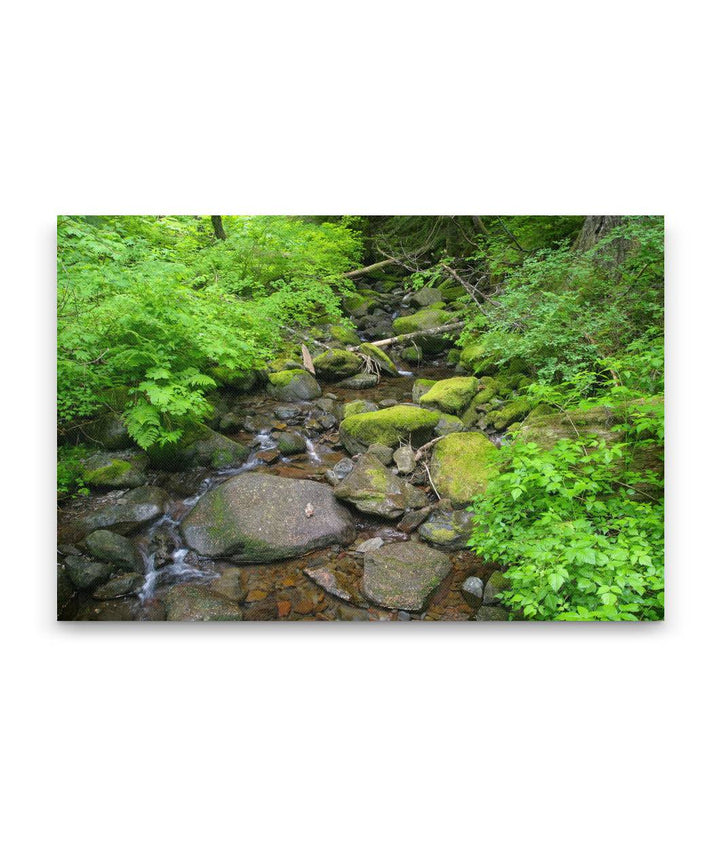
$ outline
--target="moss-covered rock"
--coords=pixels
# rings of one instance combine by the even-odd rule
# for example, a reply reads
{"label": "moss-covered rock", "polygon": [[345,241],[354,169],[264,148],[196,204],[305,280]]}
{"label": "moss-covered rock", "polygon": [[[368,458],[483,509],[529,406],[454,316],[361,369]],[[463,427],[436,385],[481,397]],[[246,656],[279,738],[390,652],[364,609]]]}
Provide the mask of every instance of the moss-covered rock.
{"label": "moss-covered rock", "polygon": [[407,509],[422,508],[427,502],[427,497],[422,491],[395,475],[373,454],[367,453],[360,456],[352,471],[335,489],[335,496],[355,506],[358,511],[393,520],[401,517]]}
{"label": "moss-covered rock", "polygon": [[608,407],[598,406],[585,410],[575,409],[565,412],[554,410],[546,414],[539,413],[526,420],[520,432],[520,437],[523,441],[536,443],[540,448],[550,449],[561,439],[572,439],[591,436],[604,440],[609,444],[618,442],[622,437],[612,428],[618,421],[618,416]]}
{"label": "moss-covered rock", "polygon": [[359,348],[360,352],[371,358],[375,362],[382,373],[394,377],[399,376],[399,372],[394,363],[387,354],[374,344],[369,343],[365,343]]}
{"label": "moss-covered rock", "polygon": [[412,394],[412,399],[414,403],[418,404],[422,396],[426,394],[437,381],[429,379],[418,379],[413,383]]}
{"label": "moss-covered rock", "polygon": [[354,389],[358,390],[371,388],[379,384],[379,376],[373,373],[362,372],[345,379],[337,383],[337,387],[348,389]]}
{"label": "moss-covered rock", "polygon": [[343,379],[359,373],[364,364],[362,358],[357,354],[347,350],[339,349],[328,349],[314,359],[315,370],[319,377],[331,380]]}
{"label": "moss-covered rock", "polygon": [[434,445],[430,466],[430,474],[436,489],[442,498],[448,498],[456,508],[468,505],[474,496],[483,493],[489,482],[496,474],[496,459],[499,452],[489,439],[479,432],[452,433],[441,439]]}
{"label": "moss-covered rock", "polygon": [[379,411],[377,404],[363,399],[357,399],[344,405],[342,416],[343,419],[359,414]]}
{"label": "moss-covered rock", "polygon": [[409,363],[420,363],[423,359],[423,353],[421,348],[418,345],[415,344],[405,347],[399,352],[402,359]]}
{"label": "moss-covered rock", "polygon": [[244,393],[250,392],[254,389],[263,385],[266,379],[266,373],[256,370],[246,370],[230,369],[222,367],[214,367],[209,370],[209,375],[217,382],[220,387],[231,389],[237,392]]}
{"label": "moss-covered rock", "polygon": [[490,576],[485,585],[483,597],[483,601],[484,605],[489,606],[500,604],[499,594],[510,589],[511,583],[502,571],[495,571]]}
{"label": "moss-covered rock", "polygon": [[[398,335],[426,331],[442,325],[448,324],[457,319],[456,315],[445,310],[443,303],[436,303],[411,315],[397,318],[393,322],[393,329]],[[426,354],[437,354],[446,349],[457,334],[452,332],[444,334],[431,334],[417,336],[415,340]]]}
{"label": "moss-covered rock", "polygon": [[108,452],[99,452],[86,459],[82,463],[81,476],[85,484],[95,487],[108,488],[125,488],[138,487],[146,482],[146,472],[149,461],[147,455],[140,452],[127,451],[114,453]]}
{"label": "moss-covered rock", "polygon": [[342,345],[359,345],[361,341],[357,333],[340,325],[330,325],[329,332],[332,339]]}
{"label": "moss-covered rock", "polygon": [[429,306],[443,303],[443,294],[439,289],[426,287],[410,294],[409,301],[412,305],[423,308]]}
{"label": "moss-covered rock", "polygon": [[513,423],[522,421],[523,418],[528,415],[532,408],[530,400],[524,397],[517,397],[511,401],[502,408],[494,413],[491,422],[497,430],[503,430]]}
{"label": "moss-covered rock", "polygon": [[285,355],[287,356],[278,357],[267,364],[268,372],[271,373],[277,373],[290,370],[298,369],[302,370],[304,368],[300,355]]}
{"label": "moss-covered rock", "polygon": [[467,511],[443,508],[433,511],[426,521],[421,525],[418,531],[422,539],[439,547],[454,550],[460,550],[466,548],[472,532],[472,514]]}
{"label": "moss-covered rock", "polygon": [[165,490],[156,486],[144,485],[127,492],[112,502],[103,504],[94,510],[78,518],[78,526],[80,530],[87,533],[97,529],[109,530],[124,535],[130,534],[162,515],[165,510],[169,497]]}
{"label": "moss-covered rock", "polygon": [[489,350],[486,344],[482,340],[470,343],[464,346],[460,354],[459,365],[478,376],[483,375],[494,375],[498,370],[498,355]]}
{"label": "moss-covered rock", "polygon": [[319,384],[310,373],[302,369],[291,369],[269,374],[268,379],[268,392],[275,399],[285,401],[301,401],[319,398],[322,394]]}
{"label": "moss-covered rock", "polygon": [[368,314],[379,305],[377,298],[365,296],[361,294],[356,295],[348,295],[343,298],[342,303],[344,311],[348,314],[355,317],[360,317]]}
{"label": "moss-covered rock", "polygon": [[[118,413],[112,412],[101,415],[82,428],[82,438],[83,442],[88,439],[103,448],[112,451],[125,449],[130,446],[131,442],[124,419]],[[120,406],[124,407],[125,403]]]}
{"label": "moss-covered rock", "polygon": [[420,405],[434,407],[446,413],[457,413],[465,409],[478,390],[478,380],[474,377],[455,377],[437,381],[420,399]]}
{"label": "moss-covered rock", "polygon": [[434,434],[437,436],[445,436],[449,434],[465,430],[465,425],[460,417],[450,414],[443,414],[439,420],[434,430]]}
{"label": "moss-covered rock", "polygon": [[177,471],[196,466],[219,468],[238,466],[246,460],[249,455],[249,448],[230,439],[204,425],[198,425],[188,430],[178,443],[152,447],[147,450],[152,466],[164,470]]}
{"label": "moss-covered rock", "polygon": [[351,454],[363,453],[371,443],[380,443],[395,448],[403,441],[410,441],[417,446],[429,441],[433,435],[433,431],[441,416],[440,412],[407,405],[396,405],[376,412],[352,415],[346,418],[340,423],[340,441]]}

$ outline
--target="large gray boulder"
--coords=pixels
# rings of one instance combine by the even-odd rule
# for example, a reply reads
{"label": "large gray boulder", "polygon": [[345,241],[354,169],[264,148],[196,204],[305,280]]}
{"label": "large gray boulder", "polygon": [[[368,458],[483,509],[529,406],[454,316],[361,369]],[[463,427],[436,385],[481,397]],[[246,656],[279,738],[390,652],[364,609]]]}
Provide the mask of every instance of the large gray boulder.
{"label": "large gray boulder", "polygon": [[310,400],[321,397],[322,391],[316,379],[308,372],[302,369],[290,369],[272,373],[268,377],[268,392],[271,397],[277,400],[291,402]]}
{"label": "large gray boulder", "polygon": [[421,611],[434,591],[451,570],[449,556],[419,543],[407,542],[390,543],[365,555],[362,589],[365,596],[372,602],[384,607],[415,612]]}
{"label": "large gray boulder", "polygon": [[94,487],[105,488],[129,488],[141,486],[146,480],[146,471],[149,462],[147,455],[136,450],[127,450],[118,452],[98,452],[82,461],[82,476],[85,483]]}
{"label": "large gray boulder", "polygon": [[87,548],[91,554],[102,562],[107,562],[113,565],[135,571],[140,571],[144,567],[141,555],[137,549],[129,539],[119,534],[106,530],[98,530],[91,533],[86,539]]}
{"label": "large gray boulder", "polygon": [[349,544],[355,539],[355,527],[350,515],[335,499],[330,486],[307,480],[290,479],[251,471],[233,477],[204,495],[182,522],[181,531],[188,546],[205,556],[229,556],[240,562],[267,562],[302,555],[330,544]]}
{"label": "large gray boulder", "polygon": [[335,496],[354,505],[359,511],[392,520],[401,517],[407,509],[419,508],[427,504],[427,497],[422,491],[397,476],[387,469],[375,455],[367,453],[359,457],[352,471],[335,489]]}
{"label": "large gray boulder", "polygon": [[90,532],[97,529],[111,530],[124,535],[132,533],[145,524],[162,515],[169,497],[166,491],[156,486],[144,486],[129,491],[111,504],[106,505],[84,516],[80,522],[85,532]]}

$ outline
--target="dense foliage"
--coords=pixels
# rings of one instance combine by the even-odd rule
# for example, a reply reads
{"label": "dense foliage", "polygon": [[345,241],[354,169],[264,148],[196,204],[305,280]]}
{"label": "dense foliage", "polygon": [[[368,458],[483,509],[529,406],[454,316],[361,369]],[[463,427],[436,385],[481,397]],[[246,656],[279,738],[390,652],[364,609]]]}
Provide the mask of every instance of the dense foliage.
{"label": "dense foliage", "polygon": [[284,324],[302,324],[320,315],[337,318],[341,293],[350,286],[340,275],[357,264],[362,243],[349,222],[328,223],[287,217],[224,218],[227,240],[216,240],[208,217],[61,217],[58,222],[58,419],[60,427],[90,417],[108,405],[123,412],[131,436],[142,447],[176,441],[187,426],[208,414],[207,392],[215,386],[211,369],[242,371],[261,366],[283,346]]}

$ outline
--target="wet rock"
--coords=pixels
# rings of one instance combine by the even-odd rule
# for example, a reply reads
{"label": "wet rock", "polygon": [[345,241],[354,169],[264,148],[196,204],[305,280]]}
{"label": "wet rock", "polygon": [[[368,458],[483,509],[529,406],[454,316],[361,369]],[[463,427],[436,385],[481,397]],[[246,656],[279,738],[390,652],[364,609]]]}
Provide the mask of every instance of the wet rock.
{"label": "wet rock", "polygon": [[408,511],[401,519],[397,526],[399,531],[407,534],[416,530],[426,519],[430,513],[430,507],[426,507],[420,509]]}
{"label": "wet rock", "polygon": [[142,558],[137,549],[128,538],[108,530],[96,530],[86,537],[86,545],[91,554],[103,562],[132,570],[141,570],[143,566]]}
{"label": "wet rock", "polygon": [[116,452],[99,452],[86,459],[82,463],[82,478],[85,483],[94,487],[113,488],[125,488],[138,487],[146,481],[146,472],[149,462],[147,455],[143,453],[131,450]]}
{"label": "wet rock", "polygon": [[268,376],[268,393],[277,400],[295,402],[316,399],[322,395],[321,389],[316,379],[308,372],[302,369],[292,369],[284,371],[272,373]]}
{"label": "wet rock", "polygon": [[450,571],[451,565],[447,555],[418,543],[403,542],[388,544],[365,556],[362,589],[367,599],[378,605],[393,609],[401,609],[411,612],[421,611],[434,591]]}
{"label": "wet rock", "polygon": [[506,577],[501,571],[494,571],[486,583],[483,598],[483,604],[487,606],[492,606],[500,604],[498,594],[509,589],[511,585],[510,581]]}
{"label": "wet rock", "polygon": [[279,448],[275,448],[273,449],[265,450],[257,453],[256,457],[260,460],[267,464],[271,464],[279,460],[281,456]]}
{"label": "wet rock", "polygon": [[402,475],[411,473],[415,468],[416,464],[415,459],[415,455],[412,450],[406,446],[402,446],[392,454],[392,458],[397,466],[398,472]]}
{"label": "wet rock", "polygon": [[146,524],[162,515],[169,499],[167,492],[161,488],[152,486],[144,486],[129,491],[114,502],[84,516],[80,519],[80,524],[85,532],[90,532],[97,529],[111,530],[123,535],[129,534]]}
{"label": "wet rock", "polygon": [[396,476],[389,470],[373,455],[367,453],[360,456],[353,470],[335,490],[335,496],[354,505],[361,512],[391,519],[400,518],[406,509],[422,507],[428,501],[424,493]]}
{"label": "wet rock", "polygon": [[445,310],[444,304],[438,302],[418,311],[412,315],[396,318],[393,322],[393,329],[396,334],[402,334],[416,332],[422,333],[415,338],[415,342],[421,347],[426,354],[437,354],[448,348],[449,344],[458,336],[458,331],[442,334],[429,334],[423,335],[422,332],[440,326],[456,321],[458,316]]}
{"label": "wet rock", "polygon": [[384,542],[382,538],[378,537],[374,537],[364,541],[356,547],[354,548],[356,553],[366,553],[377,549],[382,546]]}
{"label": "wet rock", "polygon": [[473,607],[480,607],[483,602],[483,598],[484,584],[482,578],[471,576],[464,581],[461,587],[461,593],[466,602]]}
{"label": "wet rock", "polygon": [[306,438],[297,432],[280,432],[274,435],[279,449],[282,454],[289,455],[303,453],[306,451]]}
{"label": "wet rock", "polygon": [[477,611],[474,617],[474,621],[509,621],[509,612],[503,608],[496,606],[481,606]]}
{"label": "wet rock", "polygon": [[398,403],[397,399],[389,398],[379,400],[378,405],[381,410],[383,409],[395,407]]}
{"label": "wet rock", "polygon": [[[205,494],[182,522],[181,530],[187,544],[204,556],[231,556],[242,562],[268,562],[301,555],[331,544],[350,544],[355,538],[355,528],[351,516],[336,500],[330,487],[313,481],[286,478],[257,472],[246,472],[232,478]],[[305,513],[309,504],[315,512],[310,516]]]}
{"label": "wet rock", "polygon": [[368,448],[368,453],[373,455],[385,466],[389,466],[393,460],[393,449],[390,447],[383,444],[373,443]]}
{"label": "wet rock", "polygon": [[75,611],[76,600],[74,587],[65,568],[62,564],[56,563],[57,578],[56,576],[57,609],[57,616],[58,620],[73,620]]}
{"label": "wet rock", "polygon": [[[273,421],[267,416],[262,414],[249,415],[244,417],[242,426],[244,431],[255,434],[268,433],[273,425]],[[256,438],[254,442],[261,442]]]}
{"label": "wet rock", "polygon": [[338,387],[349,389],[365,389],[377,386],[379,379],[377,375],[370,373],[359,373],[342,381],[337,384]]}
{"label": "wet rock", "polygon": [[326,394],[325,396],[315,401],[314,406],[321,411],[327,413],[334,414],[337,407],[337,403],[334,394]]}
{"label": "wet rock", "polygon": [[410,441],[416,448],[433,438],[433,431],[441,416],[440,412],[407,405],[399,405],[375,412],[360,413],[346,417],[340,424],[340,440],[350,454],[357,454],[365,451],[372,443],[379,443],[395,448],[403,441]]}
{"label": "wet rock", "polygon": [[435,487],[442,498],[448,498],[456,508],[466,506],[471,502],[473,497],[484,492],[488,483],[497,474],[496,463],[498,450],[486,436],[478,432],[466,432],[447,435],[437,442],[433,448],[430,466],[430,475]]}
{"label": "wet rock", "polygon": [[[303,413],[302,409],[298,407],[290,405],[278,406],[274,411],[274,415],[279,419],[287,423],[292,423],[301,418]],[[322,399],[316,403],[319,407]]]}
{"label": "wet rock", "polygon": [[472,533],[472,513],[468,511],[445,509],[441,507],[430,515],[426,522],[419,527],[419,534],[422,539],[437,546],[452,550],[459,550],[465,548]]}
{"label": "wet rock", "polygon": [[244,618],[245,621],[269,621],[276,620],[279,614],[277,602],[272,599],[268,598],[253,604],[245,609]]}
{"label": "wet rock", "polygon": [[110,600],[139,592],[143,586],[145,579],[140,573],[126,573],[114,577],[98,587],[92,593],[92,597],[97,600]]}
{"label": "wet rock", "polygon": [[364,365],[363,359],[357,353],[340,349],[332,349],[325,351],[314,359],[314,364],[317,374],[321,379],[336,380],[350,377],[359,373]]}
{"label": "wet rock", "polygon": [[321,427],[326,431],[331,429],[337,425],[337,420],[335,416],[330,413],[323,413],[318,417],[318,421]]}
{"label": "wet rock", "polygon": [[166,618],[170,621],[238,621],[243,619],[242,613],[237,603],[213,592],[206,586],[191,584],[182,584],[172,587],[165,597]]}
{"label": "wet rock", "polygon": [[209,583],[209,588],[213,593],[236,603],[239,603],[244,601],[248,593],[247,585],[244,573],[242,569],[226,563],[216,563],[216,570],[220,576]]}
{"label": "wet rock", "polygon": [[337,342],[338,344],[351,346],[360,344],[360,339],[355,332],[350,330],[345,327],[338,325],[331,325],[329,328],[329,333],[333,341]]}
{"label": "wet rock", "polygon": [[441,380],[436,383],[425,393],[421,397],[419,401],[420,405],[429,406],[441,410],[446,413],[456,414],[465,410],[477,392],[479,384],[478,378],[472,377],[457,377]]}
{"label": "wet rock", "polygon": [[335,575],[326,567],[319,567],[315,568],[306,568],[303,572],[314,582],[330,594],[346,602],[353,600],[351,594],[338,585]]}
{"label": "wet rock", "polygon": [[334,486],[340,483],[354,468],[354,462],[348,458],[343,458],[337,462],[331,470],[326,471],[326,477],[330,483]]}
{"label": "wet rock", "polygon": [[400,358],[411,364],[417,364],[423,360],[423,356],[422,349],[416,345],[411,345],[403,348],[400,352]]}
{"label": "wet rock", "polygon": [[112,565],[95,561],[80,555],[68,555],[64,562],[68,577],[74,588],[82,590],[87,590],[95,588],[108,580],[112,571]]}

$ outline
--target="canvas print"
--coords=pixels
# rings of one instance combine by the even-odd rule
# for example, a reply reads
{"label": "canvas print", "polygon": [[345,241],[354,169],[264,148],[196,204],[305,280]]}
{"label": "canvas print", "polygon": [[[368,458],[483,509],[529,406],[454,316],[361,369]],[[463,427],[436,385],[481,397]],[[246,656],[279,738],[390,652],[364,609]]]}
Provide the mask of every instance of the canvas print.
{"label": "canvas print", "polygon": [[659,216],[483,216],[59,216],[57,226],[58,620],[67,621],[456,621],[485,622],[572,621],[655,621],[663,618],[663,353],[664,223]]}

